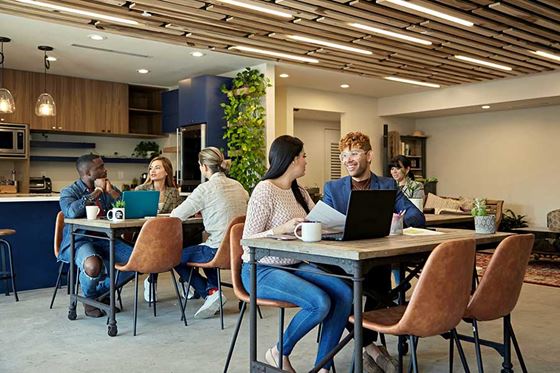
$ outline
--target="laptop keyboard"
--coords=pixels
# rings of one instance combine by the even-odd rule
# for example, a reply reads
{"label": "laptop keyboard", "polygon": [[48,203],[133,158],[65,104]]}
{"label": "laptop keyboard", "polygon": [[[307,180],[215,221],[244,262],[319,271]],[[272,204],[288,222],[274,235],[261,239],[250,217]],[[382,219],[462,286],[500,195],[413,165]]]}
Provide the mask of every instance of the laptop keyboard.
{"label": "laptop keyboard", "polygon": [[322,234],[322,239],[325,240],[335,240],[339,241],[342,240],[343,236],[343,232],[338,232],[340,233],[330,233]]}

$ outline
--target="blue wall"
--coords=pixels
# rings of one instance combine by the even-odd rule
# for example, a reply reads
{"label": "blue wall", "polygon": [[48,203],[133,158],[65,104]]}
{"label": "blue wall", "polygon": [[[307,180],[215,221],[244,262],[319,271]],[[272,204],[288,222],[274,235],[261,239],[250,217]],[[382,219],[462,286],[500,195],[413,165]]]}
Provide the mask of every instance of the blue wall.
{"label": "blue wall", "polygon": [[[13,253],[16,276],[16,286],[18,291],[54,286],[58,272],[58,265],[53,251],[54,229],[56,216],[60,209],[58,201],[46,201],[42,202],[0,202],[0,228],[8,228],[15,229],[17,234],[3,238],[11,243]],[[4,281],[0,281],[0,297],[4,290]]]}

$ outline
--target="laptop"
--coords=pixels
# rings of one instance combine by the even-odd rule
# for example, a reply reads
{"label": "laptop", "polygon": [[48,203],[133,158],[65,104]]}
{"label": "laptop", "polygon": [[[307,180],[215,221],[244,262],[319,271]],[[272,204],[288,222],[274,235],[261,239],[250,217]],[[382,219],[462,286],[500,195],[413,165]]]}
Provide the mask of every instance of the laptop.
{"label": "laptop", "polygon": [[125,203],[125,218],[130,219],[143,218],[147,216],[156,216],[157,214],[160,191],[124,191],[122,194],[122,198]]}
{"label": "laptop", "polygon": [[395,203],[396,194],[396,190],[357,190],[351,192],[350,198],[348,204],[344,229],[344,232],[323,234],[321,239],[343,241],[376,238],[383,237],[389,235]]}

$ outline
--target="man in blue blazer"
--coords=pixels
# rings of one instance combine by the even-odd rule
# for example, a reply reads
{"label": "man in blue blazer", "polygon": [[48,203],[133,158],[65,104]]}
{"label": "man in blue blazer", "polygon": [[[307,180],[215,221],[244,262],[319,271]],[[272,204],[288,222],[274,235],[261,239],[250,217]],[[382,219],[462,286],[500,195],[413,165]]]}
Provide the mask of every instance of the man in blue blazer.
{"label": "man in blue blazer", "polygon": [[[398,188],[394,178],[376,176],[370,169],[373,153],[369,137],[360,132],[350,132],[339,141],[340,160],[348,172],[349,176],[325,183],[323,201],[340,212],[346,214],[349,198],[352,190],[378,190],[397,189],[394,212],[405,211],[404,220],[404,226],[425,227],[425,218],[423,214]],[[365,349],[364,371],[375,371],[375,365],[380,366],[384,371],[388,371],[386,365],[395,363],[394,359],[390,358],[386,350],[381,349],[373,343],[377,338],[377,333],[368,330],[364,330],[363,338]],[[371,290],[376,293],[387,294],[391,287],[391,266],[379,266],[371,269],[364,278],[364,290]],[[377,308],[377,300],[368,296],[366,300],[365,311]]]}

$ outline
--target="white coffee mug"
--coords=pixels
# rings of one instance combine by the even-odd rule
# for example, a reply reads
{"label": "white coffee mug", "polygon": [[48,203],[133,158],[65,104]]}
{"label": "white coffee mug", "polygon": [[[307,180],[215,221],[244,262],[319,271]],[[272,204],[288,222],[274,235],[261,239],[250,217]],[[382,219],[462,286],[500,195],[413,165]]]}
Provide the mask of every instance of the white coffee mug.
{"label": "white coffee mug", "polygon": [[125,219],[125,209],[123,208],[113,208],[107,212],[107,219],[117,222],[124,221]]}
{"label": "white coffee mug", "polygon": [[[315,242],[321,240],[322,226],[320,222],[302,222],[297,225],[294,230],[294,235],[299,239],[305,242]],[[298,236],[297,230],[301,227],[302,234]]]}
{"label": "white coffee mug", "polygon": [[86,216],[88,220],[93,220],[97,219],[97,216],[100,210],[99,206],[91,205],[90,206],[86,206]]}
{"label": "white coffee mug", "polygon": [[162,213],[161,212],[164,206],[164,204],[165,203],[162,202],[158,203],[158,213]]}

